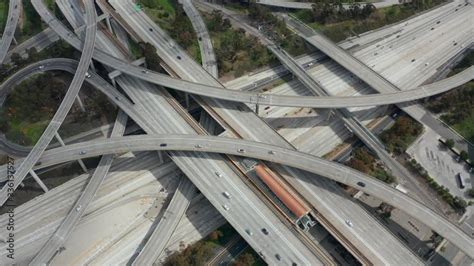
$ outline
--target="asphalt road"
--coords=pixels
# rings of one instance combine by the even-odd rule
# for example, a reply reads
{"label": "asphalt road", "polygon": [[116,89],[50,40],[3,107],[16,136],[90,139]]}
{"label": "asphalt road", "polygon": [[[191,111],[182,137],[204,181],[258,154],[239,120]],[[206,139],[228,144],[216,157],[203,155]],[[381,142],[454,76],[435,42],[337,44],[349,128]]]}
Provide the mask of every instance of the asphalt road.
{"label": "asphalt road", "polygon": [[[84,190],[79,198],[70,210],[68,214],[55,232],[43,246],[30,263],[30,265],[46,265],[65,242],[94,197],[100,186],[103,182],[109,171],[113,161],[114,155],[103,155]],[[116,137],[122,136],[125,130],[128,117],[123,111],[119,111],[111,136]]]}
{"label": "asphalt road", "polygon": [[238,139],[232,139],[220,137],[187,135],[169,135],[143,136],[135,136],[85,142],[71,145],[46,151],[41,158],[42,166],[48,166],[67,161],[91,157],[106,154],[120,153],[132,151],[155,150],[181,150],[229,154],[260,159],[286,165],[317,174],[358,189],[368,194],[372,195],[393,206],[403,211],[422,222],[465,252],[468,256],[474,256],[474,240],[457,226],[419,202],[394,188],[378,180],[347,167],[304,153],[279,147],[272,145]]}

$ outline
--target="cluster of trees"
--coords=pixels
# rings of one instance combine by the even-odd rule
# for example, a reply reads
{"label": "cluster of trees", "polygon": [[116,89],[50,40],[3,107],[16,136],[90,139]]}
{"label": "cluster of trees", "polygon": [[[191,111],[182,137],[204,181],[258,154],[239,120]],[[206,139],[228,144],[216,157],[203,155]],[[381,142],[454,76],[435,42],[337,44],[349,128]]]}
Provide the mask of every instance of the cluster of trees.
{"label": "cluster of trees", "polygon": [[386,144],[388,150],[397,154],[401,154],[405,152],[409,145],[415,140],[418,135],[422,133],[423,127],[421,124],[409,117],[403,115],[398,118],[393,126],[389,129],[383,132],[380,137],[382,141]]}
{"label": "cluster of trees", "polygon": [[364,4],[354,3],[347,7],[343,6],[343,2],[339,0],[340,1],[334,1],[325,0],[321,1],[315,1],[312,10],[304,13],[308,22],[317,22],[322,24],[338,22],[351,19],[357,20],[361,20],[366,19],[376,10],[375,6],[371,4]]}
{"label": "cluster of trees", "polygon": [[[14,88],[8,96],[0,112],[0,131],[6,133],[7,138],[14,142],[25,145],[31,145],[35,143],[36,139],[47,125],[47,121],[51,119],[59,106],[65,94],[70,81],[70,76],[65,76],[56,72],[48,72],[43,74],[39,74],[23,82]],[[83,125],[87,122],[98,121],[101,116],[106,115],[110,116],[114,113],[115,107],[108,100],[105,95],[96,90],[90,90],[85,87],[88,90],[81,90],[88,96],[83,98],[83,102],[88,112],[72,112],[68,118],[67,124],[77,123],[79,125]]]}
{"label": "cluster of trees", "polygon": [[161,60],[157,53],[156,49],[153,45],[149,43],[144,43],[142,42],[138,44],[144,57],[148,68],[152,70],[157,72],[161,72],[162,68],[160,64]]}
{"label": "cluster of trees", "polygon": [[[165,265],[205,265],[211,258],[213,254],[213,249],[217,246],[223,246],[229,241],[231,237],[235,236],[238,233],[229,224],[225,224],[217,230],[212,232],[204,239],[192,245],[187,246],[185,249],[180,252],[176,252],[169,257],[165,263]],[[247,255],[242,261],[250,261]],[[237,264],[240,265],[252,265],[250,264]]]}
{"label": "cluster of trees", "polygon": [[419,164],[415,159],[409,161],[410,165],[418,174],[424,178],[431,188],[433,188],[451,207],[457,211],[464,212],[467,205],[467,202],[461,198],[454,196],[450,193],[448,188],[438,184],[432,177],[431,178],[425,168]]}
{"label": "cluster of trees", "polygon": [[216,10],[206,17],[206,23],[212,37],[219,73],[221,75],[231,72],[237,77],[242,75],[247,71],[269,64],[274,58],[268,50],[253,36],[248,36],[243,29],[236,29],[232,28],[229,19],[224,19],[221,12]]}
{"label": "cluster of trees", "polygon": [[368,152],[367,148],[363,147],[364,148],[356,148],[353,152],[353,157],[348,161],[348,166],[362,172],[370,175],[386,183],[392,183],[396,180],[391,174],[386,171],[379,165],[374,157]]}
{"label": "cluster of trees", "polygon": [[199,241],[193,245],[187,246],[184,250],[180,252],[176,252],[168,257],[168,258],[164,265],[171,266],[177,266],[200,265],[205,265],[207,261],[211,258],[212,254],[213,247],[212,243],[204,241]]}
{"label": "cluster of trees", "polygon": [[23,10],[27,19],[24,23],[22,30],[22,34],[28,36],[36,33],[42,30],[42,22],[41,18],[34,8],[30,0],[22,0],[22,2]]}
{"label": "cluster of trees", "polygon": [[176,10],[170,34],[181,46],[187,49],[191,46],[197,43],[197,39],[194,30],[190,21],[183,9],[182,5],[179,4],[173,1]]}
{"label": "cluster of trees", "polygon": [[285,22],[281,20],[272,14],[271,10],[267,7],[260,5],[254,4],[250,4],[249,9],[248,15],[251,20],[260,27],[262,32],[263,32],[277,44],[284,48],[289,53],[294,56],[300,55],[306,52],[304,40],[297,35],[292,33],[287,27]]}
{"label": "cluster of trees", "polygon": [[14,122],[19,121],[29,124],[33,124],[50,119],[53,115],[65,93],[65,84],[57,79],[53,78],[53,74],[49,73],[45,73],[34,77],[23,82],[12,91],[7,98],[4,106],[0,112],[0,130],[7,133],[7,137],[13,141],[23,144],[31,145],[33,141],[26,136],[24,130],[11,130]]}

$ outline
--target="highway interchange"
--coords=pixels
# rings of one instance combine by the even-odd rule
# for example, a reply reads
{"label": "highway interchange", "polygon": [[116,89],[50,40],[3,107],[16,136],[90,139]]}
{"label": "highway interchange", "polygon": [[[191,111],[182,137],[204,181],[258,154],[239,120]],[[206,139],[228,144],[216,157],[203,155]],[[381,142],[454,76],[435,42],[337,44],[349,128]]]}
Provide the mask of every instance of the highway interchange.
{"label": "highway interchange", "polygon": [[[472,239],[442,217],[411,198],[372,179],[352,170],[332,164],[307,154],[292,151],[292,147],[284,142],[277,141],[278,138],[274,131],[266,131],[276,136],[275,141],[265,140],[265,142],[276,146],[260,143],[201,136],[176,136],[176,140],[173,140],[173,134],[199,134],[199,129],[183,125],[191,122],[175,117],[167,122],[163,120],[160,122],[153,118],[154,107],[147,106],[146,98],[152,94],[147,94],[150,88],[141,81],[133,81],[123,75],[116,80],[131,98],[134,104],[115,90],[115,92],[107,91],[109,97],[113,101],[141,127],[149,134],[170,134],[170,135],[162,135],[161,139],[157,136],[143,137],[148,145],[136,145],[135,148],[127,138],[113,138],[108,140],[110,150],[105,151],[100,148],[90,150],[77,144],[80,147],[66,155],[61,155],[57,160],[71,161],[80,155],[81,151],[87,151],[81,156],[87,157],[95,155],[114,154],[131,150],[175,150],[176,152],[169,152],[174,161],[219,211],[219,208],[222,208],[218,195],[209,189],[213,184],[203,184],[199,176],[215,176],[216,170],[225,175],[222,190],[239,184],[239,176],[232,178],[233,170],[225,170],[228,166],[220,165],[215,170],[198,167],[199,161],[195,158],[195,151],[239,155],[244,153],[238,149],[245,149],[245,156],[281,163],[318,174],[356,187],[373,195],[378,195],[387,202],[426,222],[433,229],[465,251],[469,255],[474,253]],[[472,67],[456,76],[430,85],[420,86],[418,89],[377,94],[367,96],[341,97],[295,97],[226,90],[212,78],[212,75],[195,68],[196,63],[185,64],[185,69],[179,61],[191,60],[183,52],[178,50],[182,58],[178,60],[168,51],[160,53],[160,49],[166,48],[157,35],[158,39],[151,39],[151,42],[158,46],[159,54],[162,54],[166,63],[172,67],[179,77],[185,78],[190,81],[180,80],[133,65],[96,48],[108,49],[104,41],[104,35],[98,32],[98,44],[94,47],[95,36],[95,21],[92,21],[95,18],[88,13],[84,40],[86,46],[82,47],[82,41],[66,28],[47,11],[41,1],[32,1],[44,21],[45,20],[53,31],[77,49],[84,49],[74,79],[58,112],[59,114],[66,115],[85,77],[91,56],[112,68],[144,81],[193,94],[205,96],[204,102],[217,103],[218,110],[214,109],[228,124],[227,132],[236,132],[238,136],[253,136],[255,141],[264,141],[256,138],[257,128],[241,127],[244,116],[240,111],[236,111],[242,115],[231,114],[224,106],[227,102],[218,102],[206,97],[255,104],[276,106],[298,106],[298,107],[339,108],[339,107],[374,106],[374,101],[382,105],[410,101],[446,91],[470,80],[473,78]],[[274,239],[269,241],[277,243],[282,241],[295,248],[288,250],[283,247],[276,247],[263,241],[259,242],[244,233],[244,228],[239,227],[242,217],[238,218],[237,215],[245,212],[237,210],[239,208],[249,211],[260,201],[254,195],[252,199],[248,199],[247,206],[233,206],[232,210],[235,214],[220,210],[221,213],[243,236],[256,249],[261,249],[264,254],[281,254],[282,259],[305,264],[311,263],[321,263],[310,251],[302,246],[301,242],[290,233],[284,235],[293,239],[290,241]],[[25,160],[23,160],[19,171],[19,181],[15,180],[17,186],[41,156],[42,167],[49,165],[42,155],[46,156],[51,152],[62,149],[66,150],[74,145],[43,152],[51,139],[48,137],[58,129],[64,118],[54,119],[45,135]],[[164,227],[175,228],[189,204],[190,197],[184,197],[180,200],[175,196],[171,202],[177,202],[175,205],[170,204],[172,210],[176,207],[176,214]],[[36,258],[36,262],[48,262],[63,240],[43,246],[43,248]],[[264,222],[267,218],[268,228],[287,231],[282,223],[278,229],[269,224],[279,218],[272,218],[271,210],[260,203],[262,211],[264,208],[266,213],[261,217]],[[58,68],[57,63],[71,66],[75,62],[58,61],[41,62],[41,66],[45,66],[44,71]],[[23,72],[24,76],[19,75],[10,79],[14,84],[33,74],[38,67],[38,63]],[[57,3],[73,25],[71,20],[78,20],[81,16],[73,15],[68,5],[64,5],[64,0]],[[68,232],[74,227],[74,221],[77,221],[82,214],[74,214],[74,209],[71,209],[71,222],[63,223],[68,229],[62,229]],[[372,252],[361,252],[370,258],[370,261],[387,262],[380,256],[373,256]],[[121,7],[132,3],[111,1],[112,6],[121,14]],[[201,168],[200,174],[185,170],[190,168],[190,160],[196,161],[196,167]],[[240,182],[239,186],[241,190],[248,190],[244,193],[236,191],[231,194],[251,195],[254,194]],[[146,16],[140,16],[144,21],[129,20],[132,24],[145,25],[151,22],[146,20]],[[312,168],[315,164],[322,167],[332,166],[333,173]],[[75,206],[87,206],[95,192],[89,192],[84,204],[77,203]],[[144,94],[140,95],[126,87],[142,86]],[[354,177],[360,178],[368,185],[365,188],[358,187]],[[266,262],[276,262],[280,256],[265,256]],[[204,155],[202,165],[209,163],[209,158],[221,155]],[[165,239],[170,239],[172,230],[167,231],[161,229],[154,232],[157,233],[168,233]],[[185,194],[190,195],[195,192],[190,181]],[[150,34],[146,27],[137,33],[139,36]],[[284,160],[285,156],[295,156],[302,161]],[[295,250],[308,252],[303,256],[310,261],[300,261],[303,257]],[[159,241],[153,240],[154,233],[145,247]],[[155,145],[149,145],[151,138],[157,138]],[[2,193],[2,202],[6,200],[5,187]],[[107,170],[97,174],[102,178],[105,177]],[[181,120],[181,129],[175,127],[177,121]],[[106,87],[101,79],[97,87]],[[92,80],[97,80],[96,75],[91,70]],[[111,157],[103,164],[110,166]],[[77,29],[80,27],[80,21],[76,21],[77,25],[73,27]],[[157,144],[167,142],[166,148]],[[255,214],[250,213],[247,219],[252,219]],[[165,107],[162,112],[172,114]],[[97,189],[101,182],[96,182],[94,186]],[[415,259],[410,256],[398,259]],[[180,49],[171,44],[172,49]],[[156,257],[150,259],[149,262],[156,260]],[[156,34],[160,29],[156,29],[153,32]],[[258,231],[258,226],[251,230]],[[58,231],[56,234],[67,235]],[[169,41],[165,39],[164,42],[169,45]],[[161,107],[167,103],[160,102]],[[178,187],[187,182],[182,181]],[[171,145],[172,141],[176,141],[176,144]],[[376,97],[370,100],[364,98]],[[229,114],[226,116],[222,114],[226,112]],[[181,151],[194,151],[190,153]],[[163,241],[162,246],[168,241]],[[253,118],[256,124],[260,124]],[[215,146],[212,143],[220,143]],[[224,182],[230,182],[226,186]],[[182,160],[188,156],[187,160]]]}

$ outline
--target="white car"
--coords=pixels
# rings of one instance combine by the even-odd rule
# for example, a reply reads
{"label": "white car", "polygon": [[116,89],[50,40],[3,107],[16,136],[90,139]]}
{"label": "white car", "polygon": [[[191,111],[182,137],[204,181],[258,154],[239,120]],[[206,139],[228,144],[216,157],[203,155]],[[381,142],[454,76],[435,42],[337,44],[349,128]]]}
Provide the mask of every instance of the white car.
{"label": "white car", "polygon": [[346,223],[349,227],[353,227],[353,222],[352,224],[351,220],[347,220],[345,221]]}
{"label": "white car", "polygon": [[82,151],[81,150],[79,154],[81,155],[85,155],[87,152],[83,150]]}
{"label": "white car", "polygon": [[44,66],[42,65],[40,66],[39,67],[40,70],[44,69]]}
{"label": "white car", "polygon": [[231,209],[226,205],[224,203],[223,208],[226,212],[227,211]]}
{"label": "white car", "polygon": [[90,78],[91,76],[87,71],[85,74],[86,78]]}
{"label": "white car", "polygon": [[231,197],[231,195],[226,191],[222,193],[226,198],[230,199]]}
{"label": "white car", "polygon": [[80,211],[82,207],[83,206],[79,205],[76,207],[76,211]]}
{"label": "white car", "polygon": [[215,174],[217,177],[221,178],[222,176],[222,174],[216,171]]}

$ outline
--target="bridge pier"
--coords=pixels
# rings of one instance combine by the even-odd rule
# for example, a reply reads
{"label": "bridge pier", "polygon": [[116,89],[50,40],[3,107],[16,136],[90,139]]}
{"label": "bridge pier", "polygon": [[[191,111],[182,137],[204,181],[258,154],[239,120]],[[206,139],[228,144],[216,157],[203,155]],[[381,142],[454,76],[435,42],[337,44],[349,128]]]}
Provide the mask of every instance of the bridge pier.
{"label": "bridge pier", "polygon": [[159,160],[159,164],[160,164],[164,163],[162,151],[157,151]]}
{"label": "bridge pier", "polygon": [[259,109],[259,104],[255,104],[255,112],[257,115],[258,117],[259,115],[259,111],[260,107]]}
{"label": "bridge pier", "polygon": [[85,108],[83,103],[78,94],[76,97],[76,100],[82,112],[85,112]]}
{"label": "bridge pier", "polygon": [[113,34],[114,34],[111,24],[110,20],[110,16],[108,16],[105,18],[107,27],[109,31]]}
{"label": "bridge pier", "polygon": [[110,77],[110,79],[112,83],[112,85],[116,88],[117,88],[115,78],[114,77]]}
{"label": "bridge pier", "polygon": [[189,99],[189,94],[187,93],[185,93],[185,102],[186,108],[189,108],[190,104]]}
{"label": "bridge pier", "polygon": [[[64,147],[65,146],[66,146],[64,142],[60,136],[58,132],[56,132],[55,135],[55,137],[60,144],[60,145]],[[85,165],[82,160],[78,160],[78,162],[81,167],[85,173],[88,173],[87,167]]]}
{"label": "bridge pier", "polygon": [[48,192],[49,190],[39,177],[33,170],[30,170],[29,172],[34,179],[40,186],[43,190],[44,192]]}

